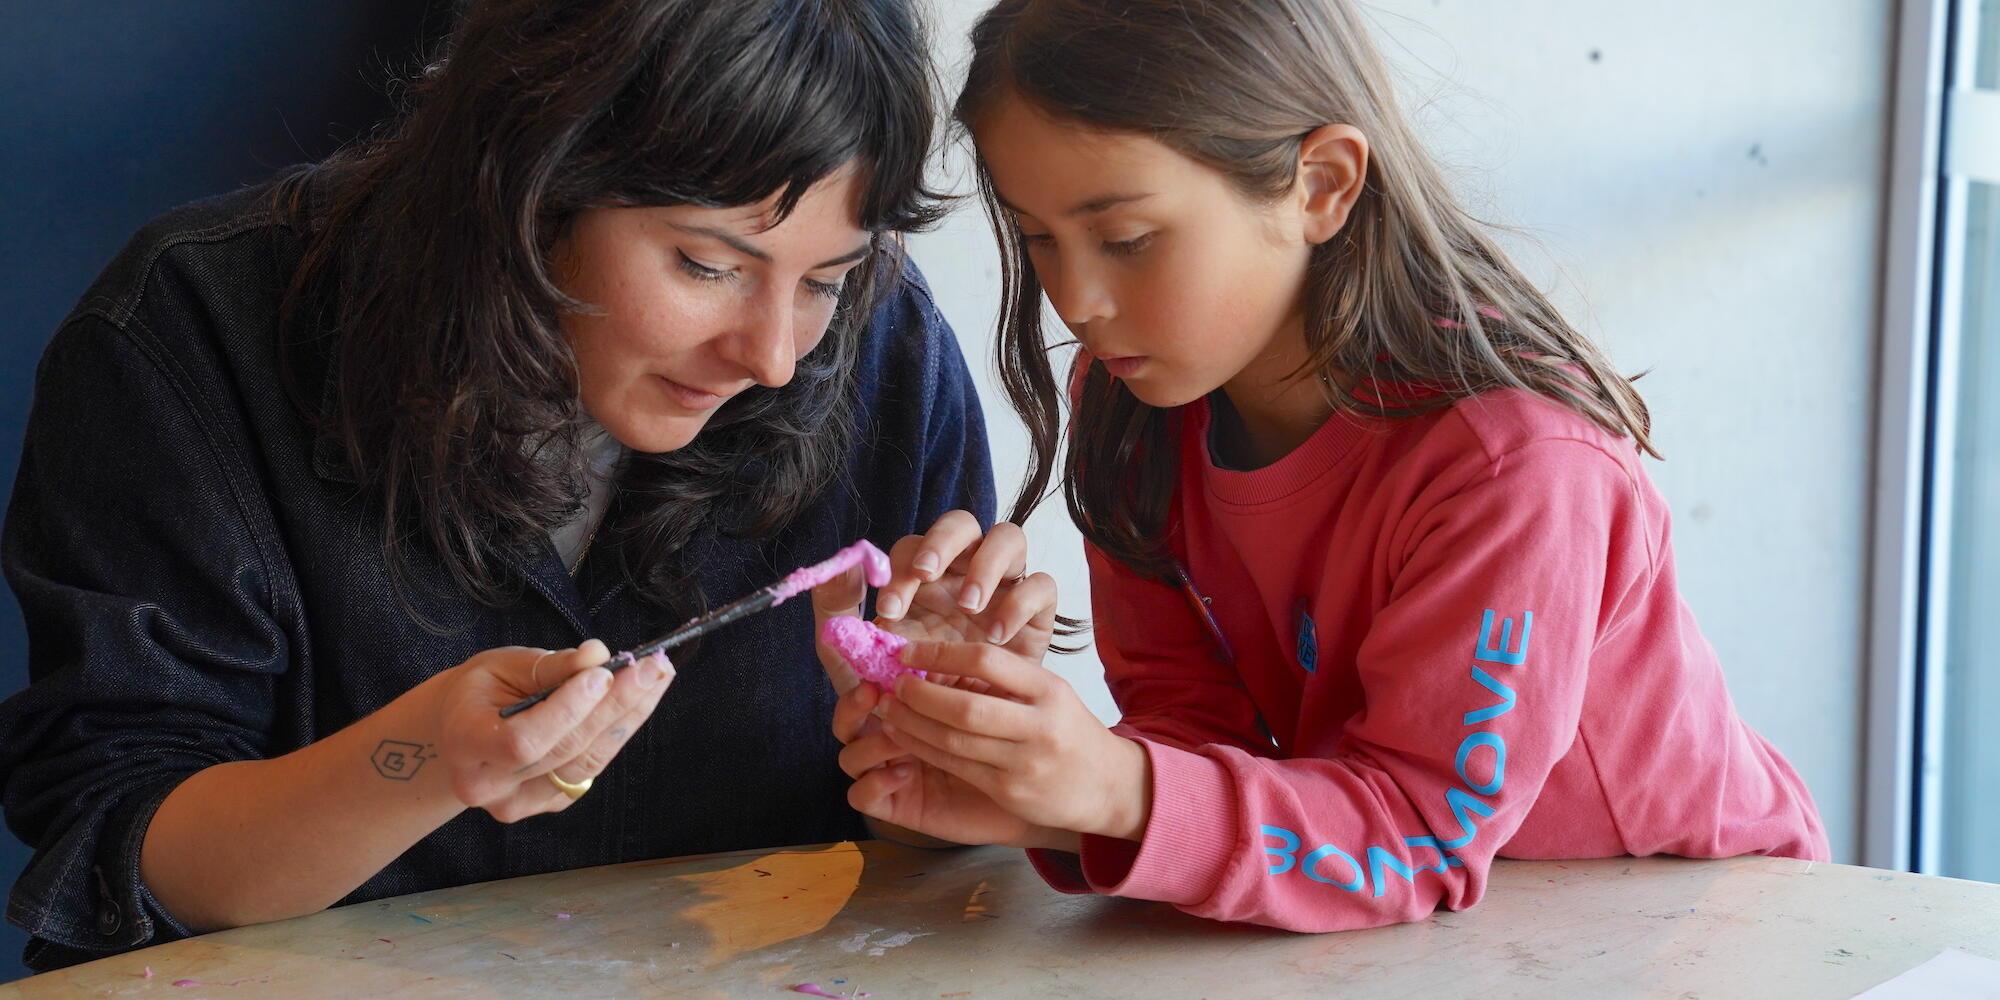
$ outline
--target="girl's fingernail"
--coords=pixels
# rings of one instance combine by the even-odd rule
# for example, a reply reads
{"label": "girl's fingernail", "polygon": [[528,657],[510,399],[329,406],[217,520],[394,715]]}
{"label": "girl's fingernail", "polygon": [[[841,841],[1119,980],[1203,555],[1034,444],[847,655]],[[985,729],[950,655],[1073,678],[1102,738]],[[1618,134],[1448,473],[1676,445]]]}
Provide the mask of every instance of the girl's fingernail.
{"label": "girl's fingernail", "polygon": [[877,611],[881,617],[892,619],[899,618],[903,610],[901,598],[892,594],[879,597]]}
{"label": "girl's fingernail", "polygon": [[939,569],[940,561],[936,553],[926,552],[919,555],[914,563],[914,568],[920,573],[928,575],[934,573]]}
{"label": "girl's fingernail", "polygon": [[586,670],[583,685],[586,693],[593,696],[601,695],[607,689],[611,674],[601,668],[593,667]]}
{"label": "girl's fingernail", "polygon": [[1004,630],[1002,626],[996,624],[988,631],[988,639],[989,643],[997,645],[1003,643],[1004,639]]}
{"label": "girl's fingernail", "polygon": [[976,611],[982,607],[983,590],[976,584],[969,584],[961,591],[960,606],[967,610]]}

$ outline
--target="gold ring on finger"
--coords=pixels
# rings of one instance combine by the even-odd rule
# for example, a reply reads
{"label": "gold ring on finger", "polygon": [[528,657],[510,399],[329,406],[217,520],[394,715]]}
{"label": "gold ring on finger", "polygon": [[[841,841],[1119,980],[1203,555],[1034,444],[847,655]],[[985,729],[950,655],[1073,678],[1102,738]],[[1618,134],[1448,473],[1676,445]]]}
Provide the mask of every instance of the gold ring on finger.
{"label": "gold ring on finger", "polygon": [[570,782],[563,779],[553,771],[547,772],[547,776],[551,783],[568,798],[573,801],[580,798],[592,788],[593,779],[587,777],[578,782]]}

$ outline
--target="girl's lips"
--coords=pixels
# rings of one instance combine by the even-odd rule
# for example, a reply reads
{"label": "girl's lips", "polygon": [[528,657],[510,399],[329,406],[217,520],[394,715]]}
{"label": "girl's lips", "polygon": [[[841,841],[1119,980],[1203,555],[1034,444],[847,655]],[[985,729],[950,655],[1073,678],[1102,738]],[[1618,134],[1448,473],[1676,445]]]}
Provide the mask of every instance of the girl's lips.
{"label": "girl's lips", "polygon": [[1116,358],[1099,358],[1100,362],[1113,377],[1120,378],[1129,378],[1145,365],[1147,358],[1140,356],[1128,356]]}

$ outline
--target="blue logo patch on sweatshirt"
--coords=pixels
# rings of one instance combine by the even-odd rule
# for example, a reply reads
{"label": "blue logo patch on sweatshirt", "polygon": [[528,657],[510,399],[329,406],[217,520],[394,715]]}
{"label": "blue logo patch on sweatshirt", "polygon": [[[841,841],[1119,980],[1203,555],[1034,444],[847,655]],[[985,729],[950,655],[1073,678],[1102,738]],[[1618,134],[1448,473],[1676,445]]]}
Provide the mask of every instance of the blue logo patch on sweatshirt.
{"label": "blue logo patch on sweatshirt", "polygon": [[1318,649],[1316,626],[1308,611],[1306,603],[1300,600],[1296,608],[1297,627],[1296,640],[1296,653],[1299,664],[1306,673],[1316,673]]}

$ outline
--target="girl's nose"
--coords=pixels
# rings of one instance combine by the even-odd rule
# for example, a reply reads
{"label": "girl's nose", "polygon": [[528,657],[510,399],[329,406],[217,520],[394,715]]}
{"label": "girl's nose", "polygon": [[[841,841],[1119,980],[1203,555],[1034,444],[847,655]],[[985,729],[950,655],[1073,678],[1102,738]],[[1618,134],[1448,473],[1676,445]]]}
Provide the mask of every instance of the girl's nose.
{"label": "girl's nose", "polygon": [[1115,304],[1106,284],[1086,266],[1079,264],[1063,264],[1054,269],[1054,282],[1044,282],[1044,289],[1052,306],[1065,323],[1073,329],[1114,318],[1116,314]]}

